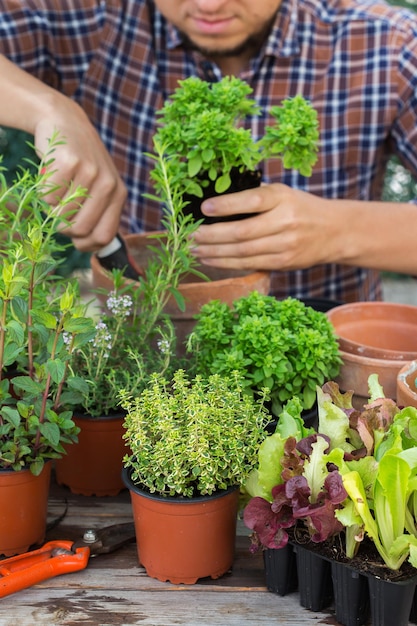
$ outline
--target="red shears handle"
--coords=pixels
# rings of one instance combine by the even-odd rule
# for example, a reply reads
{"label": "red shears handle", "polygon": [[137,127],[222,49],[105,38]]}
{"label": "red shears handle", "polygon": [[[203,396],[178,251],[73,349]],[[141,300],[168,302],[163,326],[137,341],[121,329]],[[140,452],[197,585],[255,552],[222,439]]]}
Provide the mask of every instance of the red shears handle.
{"label": "red shears handle", "polygon": [[81,570],[87,567],[90,554],[90,547],[78,547],[74,553],[71,549],[74,542],[62,540],[46,542],[40,549],[5,559],[0,561],[0,598],[24,589],[55,576]]}

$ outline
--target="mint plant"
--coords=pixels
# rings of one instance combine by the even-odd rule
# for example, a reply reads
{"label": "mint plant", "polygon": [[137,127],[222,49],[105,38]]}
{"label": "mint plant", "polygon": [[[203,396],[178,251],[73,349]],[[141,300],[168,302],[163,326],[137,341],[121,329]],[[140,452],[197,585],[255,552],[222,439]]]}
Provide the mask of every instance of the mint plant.
{"label": "mint plant", "polygon": [[179,86],[158,113],[159,123],[155,138],[173,160],[173,165],[182,184],[183,192],[202,198],[203,190],[211,181],[215,181],[215,192],[224,193],[231,186],[231,171],[235,168],[240,172],[247,170],[254,171],[262,161],[274,157],[282,159],[284,167],[298,170],[303,176],[310,176],[317,157],[319,132],[316,112],[301,95],[283,101],[282,105],[271,107],[270,113],[275,123],[266,127],[265,136],[255,141],[250,131],[242,127],[241,123],[248,116],[259,115],[260,109],[255,100],[248,98],[253,91],[248,84],[236,77],[225,77],[217,83],[208,83],[196,77],[190,77],[179,82]]}
{"label": "mint plant", "polygon": [[[86,306],[81,299],[77,283],[58,276],[56,270],[62,259],[57,253],[63,250],[55,235],[66,222],[60,211],[51,209],[42,198],[51,188],[46,166],[51,164],[53,151],[58,138],[52,138],[47,153],[34,174],[24,169],[11,185],[7,185],[3,170],[0,175],[0,239],[2,243],[0,254],[1,269],[0,276],[0,469],[20,470],[27,467],[36,475],[40,473],[46,460],[60,457],[64,452],[63,444],[76,441],[78,430],[72,420],[71,406],[85,382],[70,370],[69,364],[73,351],[86,343],[94,334],[94,324],[86,314]],[[78,201],[85,195],[82,189],[69,190],[60,203],[59,209],[65,212],[67,204]]]}

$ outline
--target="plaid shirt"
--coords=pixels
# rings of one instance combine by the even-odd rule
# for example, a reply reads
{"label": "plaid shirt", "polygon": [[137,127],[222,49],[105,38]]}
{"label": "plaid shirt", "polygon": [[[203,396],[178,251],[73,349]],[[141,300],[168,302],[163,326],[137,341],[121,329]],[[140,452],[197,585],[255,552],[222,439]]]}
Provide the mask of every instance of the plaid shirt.
{"label": "plaid shirt", "polygon": [[[325,198],[379,199],[386,162],[391,153],[396,155],[417,176],[417,17],[412,13],[369,0],[283,0],[270,35],[263,48],[241,77],[248,81],[264,114],[248,122],[257,138],[269,120],[267,110],[287,97],[300,93],[310,100],[319,113],[321,133],[319,159],[310,178],[282,169],[280,161],[272,160],[263,166],[265,182],[279,181]],[[193,74],[213,81],[221,77],[218,68],[197,53],[183,50],[180,34],[159,14],[151,0],[0,0],[0,51],[23,68],[76,100],[86,111],[114,160],[128,188],[129,196],[122,220],[122,230],[137,232],[160,228],[160,207],[143,199],[143,192],[150,192],[149,171],[151,164],[143,154],[151,150],[156,111],[180,80]],[[279,297],[318,297],[344,301],[379,299],[381,295],[378,272],[332,264],[299,271],[273,273],[273,293]]]}

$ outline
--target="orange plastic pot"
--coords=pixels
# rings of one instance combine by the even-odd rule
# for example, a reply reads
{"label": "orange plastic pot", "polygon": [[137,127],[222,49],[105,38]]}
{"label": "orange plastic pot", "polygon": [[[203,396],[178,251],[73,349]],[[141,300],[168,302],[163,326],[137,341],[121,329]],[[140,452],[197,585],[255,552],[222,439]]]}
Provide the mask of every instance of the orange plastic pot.
{"label": "orange plastic pot", "polygon": [[215,580],[232,568],[234,557],[239,490],[234,487],[211,496],[198,497],[193,499],[162,497],[143,491],[133,484],[130,478],[130,472],[125,469],[123,473],[125,484],[130,489],[137,543],[139,561],[150,577],[176,584],[195,584],[199,578],[210,577]]}
{"label": "orange plastic pot", "polygon": [[[202,305],[213,299],[218,299],[230,305],[237,299],[256,290],[260,293],[267,294],[270,288],[270,272],[264,271],[246,272],[206,267],[202,266],[200,271],[211,280],[205,281],[190,274],[179,286],[179,290],[184,298],[186,307],[185,311],[180,311],[174,298],[170,299],[165,309],[165,313],[169,315],[176,329],[179,346],[191,331],[195,323],[194,317],[200,310]],[[157,245],[157,240],[150,238],[149,234],[127,234],[124,239],[130,255],[138,267],[145,268],[148,264],[151,252],[147,246],[152,245]],[[111,274],[102,268],[96,256],[92,255],[90,261],[92,273],[93,288],[103,290],[109,293],[113,288],[113,284]],[[98,297],[105,303],[105,296],[101,293]]]}
{"label": "orange plastic pot", "polygon": [[417,359],[417,306],[384,302],[356,302],[336,307],[328,311],[327,315],[334,328],[339,341],[340,353],[343,363],[337,381],[343,391],[353,390],[355,394],[357,407],[362,406],[368,399],[368,376],[376,373],[387,397],[396,399],[398,374],[403,365],[413,359]]}
{"label": "orange plastic pot", "polygon": [[48,499],[51,473],[51,462],[47,462],[39,476],[34,476],[28,468],[18,471],[0,470],[0,555],[11,556],[25,552],[32,546],[43,542],[45,537],[47,516]]}
{"label": "orange plastic pot", "polygon": [[56,461],[56,479],[58,484],[68,486],[72,493],[88,496],[115,496],[125,487],[122,479],[123,457],[129,451],[122,437],[124,431],[123,422],[125,418],[121,415],[117,416],[93,417],[76,415],[72,419],[80,429],[78,436],[78,442],[65,446],[67,454],[60,459]]}

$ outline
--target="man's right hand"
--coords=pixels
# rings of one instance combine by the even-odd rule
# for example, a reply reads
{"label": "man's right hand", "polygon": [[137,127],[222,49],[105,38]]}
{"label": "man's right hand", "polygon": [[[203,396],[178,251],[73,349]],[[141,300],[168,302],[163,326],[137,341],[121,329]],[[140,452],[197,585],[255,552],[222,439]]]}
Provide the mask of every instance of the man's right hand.
{"label": "man's right hand", "polygon": [[106,245],[118,231],[121,213],[126,196],[126,190],[113,162],[96,131],[81,108],[71,100],[57,93],[56,97],[60,107],[53,106],[52,111],[37,123],[34,132],[34,144],[40,159],[46,154],[51,137],[57,136],[57,143],[51,155],[52,161],[47,167],[50,171],[47,184],[58,189],[46,195],[44,199],[54,207],[59,204],[59,200],[79,186],[86,189],[87,196],[78,202],[67,204],[65,208],[68,214],[70,225],[64,232],[71,238],[75,247],[82,251],[93,251]]}
{"label": "man's right hand", "polygon": [[51,171],[47,182],[54,185],[60,190],[49,194],[44,198],[53,206],[57,206],[60,197],[66,194],[68,190],[80,186],[86,189],[88,197],[81,200],[81,206],[76,203],[65,208],[70,211],[70,225],[64,232],[72,238],[74,245],[81,251],[91,251],[101,248],[112,240],[119,228],[120,217],[126,197],[126,190],[113,162],[97,132],[80,106],[70,99],[19,68],[5,57],[0,54],[0,71],[2,91],[6,96],[0,99],[0,124],[25,131],[34,136],[35,148],[41,159],[48,151],[48,146],[52,137],[56,137],[63,142],[56,146],[52,154],[53,162],[48,166]]}

